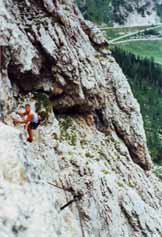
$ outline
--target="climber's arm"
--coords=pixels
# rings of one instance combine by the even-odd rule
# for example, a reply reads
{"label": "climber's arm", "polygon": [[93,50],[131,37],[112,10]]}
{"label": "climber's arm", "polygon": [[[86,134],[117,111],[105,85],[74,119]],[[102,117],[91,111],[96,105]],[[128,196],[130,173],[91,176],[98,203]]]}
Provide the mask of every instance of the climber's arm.
{"label": "climber's arm", "polygon": [[31,113],[29,116],[28,114],[28,117],[26,119],[22,120],[15,119],[15,121],[14,119],[15,123],[26,124],[31,121],[31,120],[33,116]]}
{"label": "climber's arm", "polygon": [[26,112],[17,112],[15,113],[21,116],[25,116],[26,114]]}

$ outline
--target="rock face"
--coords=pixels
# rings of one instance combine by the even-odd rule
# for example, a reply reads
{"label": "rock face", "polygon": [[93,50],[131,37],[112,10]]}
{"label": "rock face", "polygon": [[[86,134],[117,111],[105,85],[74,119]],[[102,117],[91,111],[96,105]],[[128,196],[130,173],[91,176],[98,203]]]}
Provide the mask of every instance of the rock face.
{"label": "rock face", "polygon": [[82,0],[77,0],[80,9],[87,19],[94,21],[95,20],[99,23],[105,23],[109,25],[115,25],[113,26],[123,25],[127,26],[148,25],[160,23],[160,14],[162,5],[162,1],[160,0],[129,0],[131,1],[123,0],[104,0],[106,1],[101,0],[97,0],[92,2],[88,0],[80,1]]}
{"label": "rock face", "polygon": [[126,1],[124,0],[119,3],[118,1],[114,0],[113,3],[113,9],[114,23],[118,25],[134,26],[141,25],[148,25],[160,23],[160,18],[158,14],[158,10],[159,6],[161,8],[162,1],[150,0],[142,0],[138,1],[136,0]]}
{"label": "rock face", "polygon": [[[94,127],[89,127],[86,123],[83,117],[59,116],[57,120],[53,118],[53,123],[45,127],[41,126],[39,130],[39,139],[35,139],[33,144],[27,144],[24,140],[24,135],[16,129],[2,124],[0,124],[0,175],[1,179],[0,198],[1,211],[0,218],[0,232],[1,236],[11,237],[18,236],[64,236],[70,237],[75,236],[123,236],[127,237],[132,236],[160,236],[162,228],[162,214],[161,191],[162,186],[151,172],[148,178],[143,170],[132,161],[128,150],[125,145],[115,132],[109,135],[100,132]],[[73,199],[75,195],[81,197],[75,202],[61,211],[60,208]]]}
{"label": "rock face", "polygon": [[[9,125],[0,124],[0,176],[2,183],[0,194],[0,202],[3,210],[0,215],[0,236],[26,236],[30,237],[41,236],[114,236],[160,236],[162,229],[161,185],[151,172],[146,176],[145,170],[149,170],[152,164],[147,147],[139,105],[133,96],[129,85],[119,66],[112,57],[108,49],[108,43],[97,28],[90,22],[84,20],[73,1],[27,0],[22,1],[0,0],[0,9],[1,24],[0,33],[0,39],[2,62],[0,84],[0,96],[1,120]],[[10,122],[11,113],[26,102],[37,108],[44,107],[48,120],[40,128],[33,144],[27,144],[24,137],[24,131],[20,128],[12,128]],[[73,199],[73,203],[60,212],[60,207]],[[85,122],[87,116],[92,120],[89,125]],[[93,126],[93,117],[96,122]]]}

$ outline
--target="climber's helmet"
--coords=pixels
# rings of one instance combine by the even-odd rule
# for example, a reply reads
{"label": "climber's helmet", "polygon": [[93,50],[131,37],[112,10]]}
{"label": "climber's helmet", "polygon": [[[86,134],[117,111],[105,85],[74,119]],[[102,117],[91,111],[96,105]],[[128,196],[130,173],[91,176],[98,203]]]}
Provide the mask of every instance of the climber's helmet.
{"label": "climber's helmet", "polygon": [[26,114],[27,112],[28,114],[31,112],[31,108],[30,104],[26,104],[25,107]]}

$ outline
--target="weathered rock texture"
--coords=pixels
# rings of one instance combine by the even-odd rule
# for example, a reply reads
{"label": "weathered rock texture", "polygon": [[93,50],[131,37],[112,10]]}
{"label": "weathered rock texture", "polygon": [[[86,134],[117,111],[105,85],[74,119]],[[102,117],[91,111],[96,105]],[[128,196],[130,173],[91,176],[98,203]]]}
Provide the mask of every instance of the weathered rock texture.
{"label": "weathered rock texture", "polygon": [[116,26],[121,25],[129,26],[146,25],[156,24],[160,23],[161,19],[160,18],[162,6],[162,1],[160,0],[105,0],[97,0],[93,1],[85,0],[77,0],[78,5],[80,9],[86,18],[93,21],[95,20],[99,23],[105,23],[107,24]]}
{"label": "weathered rock texture", "polygon": [[[49,115],[46,125],[41,126],[39,133],[33,144],[26,144],[23,131],[19,128],[15,129],[0,123],[0,176],[1,180],[0,199],[2,210],[0,217],[0,236],[25,236],[29,237],[42,236],[97,236],[160,236],[162,229],[162,219],[161,186],[156,178],[150,173],[148,178],[143,170],[149,170],[151,166],[151,160],[148,152],[139,105],[133,96],[127,80],[107,49],[108,43],[96,27],[83,19],[73,1],[27,0],[22,1],[0,0],[0,7],[1,26],[0,31],[0,40],[2,55],[2,63],[0,85],[0,93],[1,117],[8,124],[11,112],[26,102],[30,103],[34,106],[44,106]],[[85,121],[86,114],[93,114],[95,121],[95,127],[88,127]],[[60,212],[60,207],[76,196],[78,201]],[[51,186],[48,182],[54,182],[58,187]],[[53,114],[52,106],[57,116],[57,120]],[[68,188],[68,192],[57,187]]]}
{"label": "weathered rock texture", "polygon": [[161,8],[162,1],[160,0],[132,0],[128,1],[124,0],[120,1],[113,0],[113,13],[114,23],[118,25],[125,25],[132,26],[141,25],[145,25],[150,24],[148,25],[160,23],[160,18],[158,12],[158,8]]}
{"label": "weathered rock texture", "polygon": [[[24,236],[32,237],[38,236],[42,237],[55,236],[65,236],[69,237],[76,236],[113,236],[123,236],[127,237],[134,236],[155,236],[160,237],[162,226],[162,202],[161,204],[162,187],[151,173],[148,178],[143,170],[132,161],[128,150],[125,145],[115,133],[107,135],[93,128],[88,127],[83,117],[74,117],[66,116],[53,120],[54,123],[45,127],[41,126],[39,133],[33,144],[26,144],[25,139],[18,130],[5,125],[0,124],[0,175],[1,179],[0,198],[1,213],[0,216],[0,234],[5,237]],[[69,201],[72,200],[74,195],[80,195],[81,199],[60,211],[60,208]],[[52,186],[48,182],[52,183],[57,186]]]}

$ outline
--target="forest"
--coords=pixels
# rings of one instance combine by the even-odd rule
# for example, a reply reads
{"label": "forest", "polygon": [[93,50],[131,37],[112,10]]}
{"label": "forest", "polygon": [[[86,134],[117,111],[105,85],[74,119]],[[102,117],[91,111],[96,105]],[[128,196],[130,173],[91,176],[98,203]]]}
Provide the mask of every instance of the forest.
{"label": "forest", "polygon": [[112,50],[112,53],[116,60],[119,64],[126,75],[132,88],[134,94],[141,106],[141,111],[143,116],[145,129],[146,133],[148,146],[152,157],[154,161],[158,164],[162,164],[162,104],[162,66],[154,62],[153,57],[151,60],[147,58],[143,59],[118,47],[114,47]]}
{"label": "forest", "polygon": [[81,0],[77,0],[78,5],[82,13],[86,19],[90,20],[99,24],[104,23],[111,25],[112,23],[112,0],[84,0],[86,1]]}

